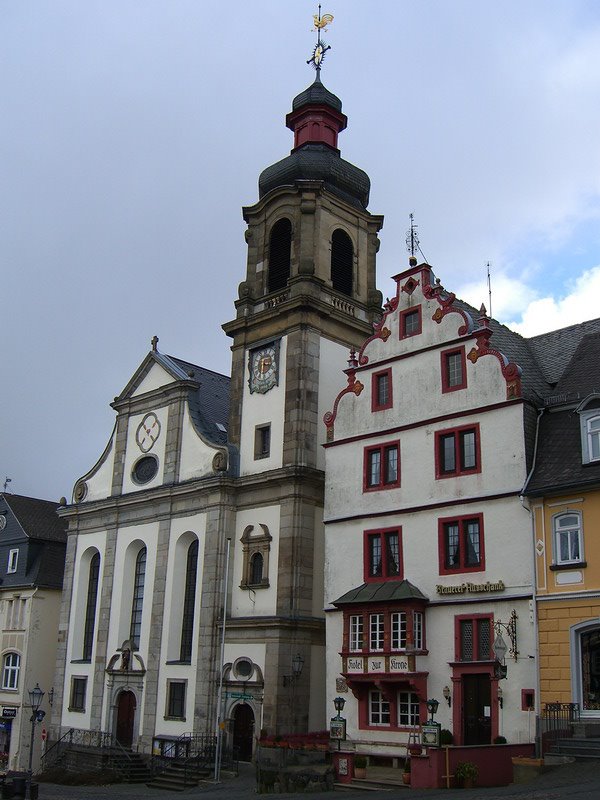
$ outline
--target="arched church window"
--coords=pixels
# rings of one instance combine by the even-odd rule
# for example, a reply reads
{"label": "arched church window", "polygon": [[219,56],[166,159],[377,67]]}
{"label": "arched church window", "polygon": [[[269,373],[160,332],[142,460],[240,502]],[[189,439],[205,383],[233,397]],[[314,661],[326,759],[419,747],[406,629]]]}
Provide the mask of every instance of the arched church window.
{"label": "arched church window", "polygon": [[136,559],[134,581],[132,607],[130,627],[130,639],[134,650],[139,648],[142,623],[143,602],[147,551],[144,546],[139,552]]}
{"label": "arched church window", "polygon": [[282,218],[275,223],[271,231],[270,238],[269,255],[268,292],[276,291],[286,287],[290,276],[291,254],[292,227],[290,220],[286,218]]}
{"label": "arched church window", "polygon": [[353,245],[349,236],[342,229],[336,229],[333,233],[331,247],[331,278],[333,289],[347,295],[352,295],[353,289]]}
{"label": "arched church window", "polygon": [[82,659],[87,661],[91,660],[93,648],[95,618],[99,577],[100,556],[97,551],[91,559],[89,564],[88,583],[82,652]]}
{"label": "arched church window", "polygon": [[261,553],[257,552],[258,553],[254,553],[251,559],[251,566],[250,583],[255,585],[262,583],[263,571],[263,565],[264,561]]}
{"label": "arched church window", "polygon": [[198,540],[196,539],[190,545],[187,552],[186,577],[183,604],[180,653],[180,661],[185,662],[191,662],[193,639],[193,629],[197,571],[198,549]]}

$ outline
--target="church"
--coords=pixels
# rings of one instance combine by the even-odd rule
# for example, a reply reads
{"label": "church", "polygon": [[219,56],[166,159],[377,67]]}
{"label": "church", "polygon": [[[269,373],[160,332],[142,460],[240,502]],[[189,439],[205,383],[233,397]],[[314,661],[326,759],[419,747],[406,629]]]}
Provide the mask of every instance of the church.
{"label": "church", "polygon": [[292,152],[260,173],[257,203],[243,208],[248,261],[235,304],[235,317],[222,327],[231,340],[231,378],[161,352],[155,336],[150,351],[112,403],[116,420],[104,451],[74,486],[72,501],[59,511],[69,530],[60,630],[52,740],[70,731],[100,731],[141,752],[169,754],[183,734],[225,731],[227,744],[238,747],[242,759],[251,757],[258,735],[321,730],[326,727],[324,579],[324,414],[332,407],[349,350],[360,347],[382,315],[382,295],[376,288],[375,261],[383,218],[368,212],[370,181],[365,172],[341,158],[337,137],[348,125],[340,100],[322,84],[318,59],[315,81],[295,97],[284,121],[294,136]]}

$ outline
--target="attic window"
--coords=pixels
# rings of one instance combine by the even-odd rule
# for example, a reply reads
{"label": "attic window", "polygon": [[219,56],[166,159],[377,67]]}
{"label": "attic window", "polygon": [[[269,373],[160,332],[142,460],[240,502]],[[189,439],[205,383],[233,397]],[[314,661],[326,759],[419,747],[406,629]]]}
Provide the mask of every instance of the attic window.
{"label": "attic window", "polygon": [[578,409],[580,417],[580,425],[582,456],[582,463],[589,464],[600,462],[600,409],[597,396],[592,396],[582,403]]}
{"label": "attic window", "polygon": [[17,549],[11,549],[9,552],[8,558],[7,573],[16,573],[17,569],[19,550]]}
{"label": "attic window", "polygon": [[225,433],[227,432],[227,428],[221,423],[217,423],[219,422],[215,423],[216,428],[221,432]]}

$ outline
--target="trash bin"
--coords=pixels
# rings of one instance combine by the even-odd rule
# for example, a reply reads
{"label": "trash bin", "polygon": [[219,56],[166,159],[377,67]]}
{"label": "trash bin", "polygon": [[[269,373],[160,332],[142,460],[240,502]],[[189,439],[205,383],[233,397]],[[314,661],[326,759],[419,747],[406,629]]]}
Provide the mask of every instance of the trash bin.
{"label": "trash bin", "polygon": [[11,781],[5,781],[2,785],[2,795],[1,793],[2,800],[10,800],[14,795],[14,787]]}

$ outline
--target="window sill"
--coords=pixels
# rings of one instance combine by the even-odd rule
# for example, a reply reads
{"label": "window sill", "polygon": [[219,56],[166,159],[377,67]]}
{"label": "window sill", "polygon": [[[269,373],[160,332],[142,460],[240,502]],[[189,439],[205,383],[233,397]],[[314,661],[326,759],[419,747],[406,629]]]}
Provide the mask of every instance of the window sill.
{"label": "window sill", "polygon": [[176,659],[178,660],[173,660],[165,661],[166,665],[190,665],[191,663],[191,659],[187,660],[182,660]]}
{"label": "window sill", "polygon": [[186,721],[186,717],[184,716],[173,716],[165,715],[164,718],[165,721]]}
{"label": "window sill", "polygon": [[68,711],[74,713],[85,713],[85,708],[68,707]]}
{"label": "window sill", "polygon": [[91,664],[91,659],[73,659],[69,662],[72,664]]}
{"label": "window sill", "polygon": [[240,588],[245,590],[252,589],[252,590],[269,588],[270,585],[268,580],[265,580],[260,583],[255,584],[251,583],[241,583]]}
{"label": "window sill", "polygon": [[587,561],[580,561],[567,564],[553,564],[548,568],[552,571],[564,571],[583,568],[587,567]]}

